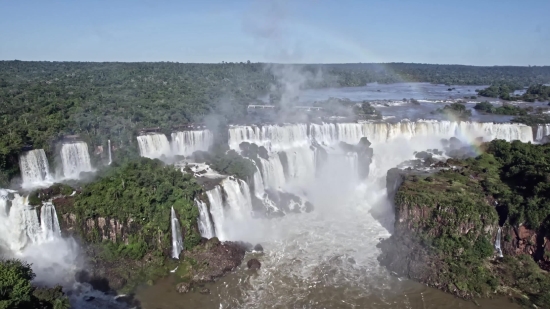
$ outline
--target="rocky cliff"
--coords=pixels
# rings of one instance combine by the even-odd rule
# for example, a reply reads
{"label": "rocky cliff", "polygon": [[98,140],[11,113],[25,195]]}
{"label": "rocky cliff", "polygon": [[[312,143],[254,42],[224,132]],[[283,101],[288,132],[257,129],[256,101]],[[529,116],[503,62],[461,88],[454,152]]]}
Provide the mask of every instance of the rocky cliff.
{"label": "rocky cliff", "polygon": [[[506,193],[515,189],[501,180],[502,164],[494,155],[485,154],[475,158],[432,164],[430,171],[411,169],[393,169],[388,172],[387,179],[388,197],[394,202],[395,220],[394,233],[391,237],[380,242],[381,254],[378,261],[394,274],[412,279],[465,298],[486,297],[498,293],[511,296],[522,304],[546,307],[550,306],[550,276],[548,270],[550,255],[549,236],[545,219],[534,229],[528,223],[518,224],[513,214],[520,207],[513,209],[510,200],[513,196]],[[499,225],[503,225],[500,246],[505,257],[500,259],[494,246]]]}
{"label": "rocky cliff", "polygon": [[[83,249],[84,259],[88,261],[79,278],[90,283],[100,290],[116,290],[120,292],[129,292],[138,285],[145,282],[151,283],[157,278],[168,275],[172,269],[178,268],[180,277],[192,278],[186,281],[191,288],[194,283],[214,279],[240,265],[244,255],[245,249],[243,245],[229,242],[223,243],[201,239],[197,223],[199,213],[195,200],[206,200],[203,189],[191,176],[173,168],[164,166],[160,161],[142,158],[111,170],[74,194],[55,196],[52,201],[56,207],[62,233],[79,239]],[[183,250],[178,259],[172,259],[172,245],[171,212],[172,208],[181,226],[181,238],[183,242]],[[190,275],[201,273],[200,279]],[[189,258],[193,262],[189,268]]]}

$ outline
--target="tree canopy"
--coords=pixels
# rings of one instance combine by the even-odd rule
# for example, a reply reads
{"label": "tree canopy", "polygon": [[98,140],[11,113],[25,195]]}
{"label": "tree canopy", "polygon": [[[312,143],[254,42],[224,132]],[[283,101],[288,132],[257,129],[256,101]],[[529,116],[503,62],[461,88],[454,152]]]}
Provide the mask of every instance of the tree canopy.
{"label": "tree canopy", "polygon": [[63,293],[61,287],[49,288],[36,288],[30,282],[36,277],[30,265],[19,260],[9,259],[4,259],[0,261],[0,309],[22,309],[33,308],[56,309],[66,309],[70,307],[68,299]]}
{"label": "tree canopy", "polygon": [[246,105],[252,103],[263,103],[257,98],[270,97],[274,102],[289,97],[281,95],[286,91],[291,76],[304,76],[292,88],[352,87],[374,82],[389,83],[408,81],[453,84],[472,84],[485,85],[500,82],[523,86],[550,82],[550,67],[485,67],[396,63],[382,64],[338,64],[282,65],[254,63],[188,64],[163,62],[155,63],[30,62],[15,61],[0,61],[0,182],[6,182],[18,173],[18,156],[23,148],[44,148],[49,156],[53,153],[54,145],[63,134],[78,134],[92,147],[100,145],[107,146],[107,138],[118,149],[127,153],[137,153],[135,138],[138,130],[145,127],[159,127],[167,134],[174,126],[205,120],[205,116],[214,114],[226,122],[234,122],[246,115]]}

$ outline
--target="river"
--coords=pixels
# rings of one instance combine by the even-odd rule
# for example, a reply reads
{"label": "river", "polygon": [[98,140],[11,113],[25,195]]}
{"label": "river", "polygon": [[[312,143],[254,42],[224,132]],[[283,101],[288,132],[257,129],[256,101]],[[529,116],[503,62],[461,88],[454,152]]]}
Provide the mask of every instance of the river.
{"label": "river", "polygon": [[[412,157],[414,151],[436,148],[440,138],[422,137],[412,140],[397,139],[389,142],[373,143],[374,157],[368,179],[359,183],[339,161],[328,164],[316,178],[306,185],[307,197],[316,206],[312,213],[291,214],[275,219],[254,219],[238,227],[240,240],[263,244],[264,254],[248,254],[242,265],[250,258],[257,257],[263,265],[257,273],[247,270],[242,266],[233,273],[214,283],[205,285],[212,293],[205,295],[196,292],[180,295],[175,291],[173,278],[169,277],[158,282],[153,286],[141,288],[136,295],[145,309],[167,308],[385,308],[453,308],[478,308],[475,303],[457,299],[450,295],[408,280],[392,276],[377,260],[380,252],[377,246],[379,240],[390,236],[393,224],[393,208],[387,198],[385,178],[387,170]],[[519,307],[502,298],[478,301],[484,308],[512,309]]]}

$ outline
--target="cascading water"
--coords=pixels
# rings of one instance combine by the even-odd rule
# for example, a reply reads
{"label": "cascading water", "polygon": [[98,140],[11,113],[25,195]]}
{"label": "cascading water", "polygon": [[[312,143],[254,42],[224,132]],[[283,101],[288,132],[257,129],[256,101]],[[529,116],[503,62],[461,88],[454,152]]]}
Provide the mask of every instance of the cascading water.
{"label": "cascading water", "polygon": [[173,207],[171,209],[171,215],[172,249],[172,258],[177,259],[179,259],[180,254],[183,250],[183,243],[181,227],[175,211]]}
{"label": "cascading water", "polygon": [[111,141],[109,139],[108,142],[108,165],[111,165],[112,161],[111,145]]}
{"label": "cascading water", "polygon": [[[92,289],[90,285],[87,291],[82,290],[82,284],[74,282],[75,272],[83,266],[79,262],[79,245],[71,238],[66,239],[61,237],[59,223],[54,205],[50,202],[43,203],[40,210],[40,223],[38,218],[37,209],[28,205],[27,197],[19,195],[16,191],[0,189],[0,251],[8,257],[13,257],[24,261],[32,265],[32,269],[36,276],[33,281],[38,285],[50,286],[59,284],[63,286],[65,291],[72,285],[73,289],[69,295],[72,305],[78,308],[121,308],[112,296]],[[93,305],[89,300],[95,298],[103,300],[99,302],[94,301]],[[103,302],[107,305],[97,305]]]}
{"label": "cascading water", "polygon": [[41,230],[36,211],[29,206],[28,203],[27,197],[14,194],[14,197],[11,201],[11,207],[9,207],[9,211],[7,211],[7,200],[3,198],[5,210],[0,216],[0,230],[1,228],[0,238],[3,244],[13,252],[18,252],[24,248],[29,242],[33,243],[37,243],[41,241]]}
{"label": "cascading water", "polygon": [[535,139],[536,141],[540,141],[546,136],[550,135],[550,124],[545,124],[547,125],[538,125],[537,127]]}
{"label": "cascading water", "polygon": [[21,174],[23,182],[22,186],[25,188],[29,188],[34,186],[38,186],[45,182],[52,182],[53,180],[50,174],[48,161],[44,149],[35,149],[21,154],[19,159]]}
{"label": "cascading water", "polygon": [[61,157],[63,169],[63,177],[69,179],[78,179],[81,172],[89,172],[93,170],[91,163],[89,154],[88,149],[88,145],[84,142],[76,142],[72,143],[64,143],[61,148]]}
{"label": "cascading water", "polygon": [[252,218],[252,204],[250,190],[248,184],[242,180],[231,177],[227,177],[218,185],[211,190],[207,191],[207,195],[211,206],[210,211],[213,220],[216,236],[221,240],[236,239],[240,236],[239,232],[241,231],[239,227],[245,222]]}
{"label": "cascading water", "polygon": [[163,134],[154,133],[145,135],[137,136],[138,144],[141,156],[151,158],[151,159],[160,158],[164,155],[165,156],[171,156],[171,148],[169,143],[167,137]]}
{"label": "cascading water", "polygon": [[207,130],[196,130],[192,131],[185,131],[172,133],[172,150],[174,154],[186,156],[190,156],[193,152],[198,151],[207,151],[213,143],[213,135],[211,131]]}
{"label": "cascading water", "polygon": [[255,195],[260,198],[264,196],[265,190],[261,174],[261,173],[256,165],[256,171],[253,176],[254,190]]}
{"label": "cascading water", "polygon": [[286,181],[283,167],[278,154],[273,154],[267,160],[260,157],[261,167],[261,173],[264,187],[267,188],[276,190],[280,189],[284,187]]}
{"label": "cascading water", "polygon": [[201,200],[195,199],[195,203],[197,206],[199,210],[199,218],[198,225],[201,236],[209,239],[215,236],[215,232],[214,227],[209,214],[207,204]]}
{"label": "cascading water", "polygon": [[501,247],[501,227],[499,227],[497,231],[497,235],[496,237],[494,246],[497,251],[499,257],[502,258],[503,256],[502,250]]}
{"label": "cascading water", "polygon": [[224,225],[225,217],[224,212],[223,197],[223,193],[221,185],[217,185],[212,189],[206,192],[210,205],[210,212],[214,225],[215,235],[220,239],[226,239],[226,236],[224,232]]}
{"label": "cascading water", "polygon": [[[487,140],[497,138],[512,140],[533,141],[533,136],[530,127],[513,124],[485,124],[450,122],[417,121],[392,124],[382,123],[309,125],[308,143],[304,146],[295,141],[287,140],[287,144],[268,140],[270,130],[290,130],[278,136],[292,136],[290,126],[282,126],[278,129],[266,129],[262,127],[231,127],[229,146],[238,151],[241,141],[253,142],[268,149],[270,158],[260,160],[259,168],[266,191],[275,183],[287,184],[283,170],[288,167],[289,175],[293,175],[293,159],[288,157],[288,151],[309,150],[315,155],[313,162],[317,162],[321,152],[312,151],[310,146],[321,145],[328,154],[321,169],[315,165],[315,175],[310,182],[302,182],[292,188],[306,192],[308,198],[315,206],[315,210],[307,215],[292,215],[272,220],[252,218],[247,221],[243,215],[240,226],[227,224],[227,202],[223,203],[224,187],[220,186],[208,192],[217,231],[219,221],[225,223],[221,228],[225,240],[239,239],[253,243],[261,242],[266,250],[261,258],[262,270],[257,276],[246,276],[245,285],[235,284],[236,292],[228,293],[225,285],[216,291],[220,294],[220,307],[267,307],[342,308],[346,307],[407,308],[411,307],[407,289],[411,284],[391,277],[376,259],[380,251],[376,246],[380,237],[389,237],[394,217],[390,203],[387,199],[385,178],[388,170],[413,157],[413,152],[441,147],[440,139],[455,136],[467,143],[482,135]],[[374,154],[367,179],[359,184],[356,177],[350,177],[350,169],[356,169],[358,157],[354,154],[342,152],[337,145],[341,141],[351,144],[357,144],[361,137],[367,137],[373,144]],[[266,168],[276,158],[283,162],[277,164],[281,181],[277,181],[272,167]],[[212,203],[214,195],[218,201],[217,206]],[[284,158],[278,156],[278,152],[285,152]],[[214,216],[217,208],[221,216]]]}
{"label": "cascading water", "polygon": [[408,121],[404,121],[396,123],[340,123],[336,124],[326,123],[319,125],[314,123],[310,127],[310,136],[322,145],[329,145],[337,142],[342,141],[352,144],[358,143],[361,137],[366,137],[372,142],[384,142],[392,139],[399,138],[411,139],[412,137],[425,136],[429,136],[447,138],[454,136],[472,139],[480,136],[489,140],[496,139],[504,139],[508,141],[519,140],[526,142],[533,141],[533,135],[530,127],[522,124],[496,123],[461,122],[443,121],[420,120],[414,122]]}
{"label": "cascading water", "polygon": [[61,236],[61,232],[57,215],[54,205],[50,202],[44,202],[41,208],[41,212],[40,219],[41,223],[42,237],[44,241],[49,241]]}
{"label": "cascading water", "polygon": [[[312,124],[295,124],[255,126],[233,126],[229,128],[229,145],[232,150],[241,151],[239,145],[243,142],[253,143],[259,146],[263,146],[269,151],[270,155],[268,159],[260,158],[262,180],[265,187],[274,190],[305,185],[313,179],[318,171],[317,148],[313,144],[322,146],[329,153],[334,152],[338,142],[345,142],[351,144],[357,144],[362,137],[366,137],[373,143],[385,142],[399,138],[410,139],[425,137],[449,138],[455,136],[467,142],[472,142],[478,137],[482,137],[487,140],[498,139],[513,140],[518,139],[524,142],[534,141],[531,127],[520,124],[506,124],[420,120],[415,122],[405,121],[394,123],[334,123]],[[351,155],[347,159],[351,165],[357,165],[355,157]],[[281,162],[281,157],[278,152],[284,154],[285,162]]]}

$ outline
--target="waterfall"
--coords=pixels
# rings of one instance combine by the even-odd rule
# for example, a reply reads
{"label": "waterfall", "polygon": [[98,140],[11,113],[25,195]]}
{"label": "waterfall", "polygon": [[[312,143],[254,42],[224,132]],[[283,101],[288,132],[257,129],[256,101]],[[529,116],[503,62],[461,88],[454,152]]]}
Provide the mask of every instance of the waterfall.
{"label": "waterfall", "polygon": [[19,160],[22,179],[23,183],[23,187],[31,187],[42,183],[46,181],[53,181],[49,171],[49,166],[47,158],[44,149],[35,149],[21,154]]}
{"label": "waterfall", "polygon": [[171,156],[171,150],[170,145],[167,138],[164,134],[150,134],[139,136],[137,138],[141,157],[147,157],[152,159],[159,158],[164,155],[165,156]]}
{"label": "waterfall", "polygon": [[537,141],[541,141],[544,137],[550,135],[550,124],[545,124],[547,125],[538,125],[537,127],[535,140]]}
{"label": "waterfall", "polygon": [[275,189],[276,190],[282,188],[285,184],[285,176],[283,167],[278,154],[274,154],[267,160],[260,157],[261,167],[261,173],[263,181],[265,188]]}
{"label": "waterfall", "polygon": [[61,232],[57,215],[54,205],[50,202],[44,202],[41,208],[40,222],[41,222],[42,237],[44,241],[54,240],[56,237],[60,237]]}
{"label": "waterfall", "polygon": [[[404,121],[396,123],[340,123],[336,124],[328,123],[310,125],[310,137],[322,145],[331,145],[341,141],[352,144],[356,144],[362,137],[366,137],[372,142],[383,142],[400,137],[408,139],[418,136],[435,136],[448,138],[453,136],[466,137],[472,139],[481,136],[489,140],[498,139],[504,139],[508,141],[519,140],[526,142],[533,141],[533,135],[530,127],[522,124],[496,123],[484,123],[464,121],[461,122],[443,121],[420,120],[414,122],[408,121]],[[543,131],[539,126],[539,131]]]}
{"label": "waterfall", "polygon": [[223,196],[222,189],[220,185],[219,185],[206,192],[210,205],[210,213],[214,224],[215,236],[221,239],[226,239],[226,236],[224,232],[224,226],[223,226],[225,219],[223,206]]}
{"label": "waterfall", "polygon": [[206,203],[197,199],[195,199],[195,203],[197,206],[199,210],[199,220],[198,225],[201,236],[209,239],[215,236],[215,233],[212,221],[211,220],[207,205]]}
{"label": "waterfall", "polygon": [[195,130],[193,131],[185,131],[172,133],[172,149],[174,154],[186,156],[190,156],[193,152],[198,151],[207,151],[213,143],[213,134],[208,130]]}
{"label": "waterfall", "polygon": [[242,180],[231,177],[227,177],[218,185],[211,190],[207,191],[207,195],[211,206],[210,211],[214,224],[216,235],[220,240],[236,239],[240,230],[248,219],[252,218],[252,201],[248,184]]}
{"label": "waterfall", "polygon": [[[455,136],[467,143],[472,143],[478,137],[482,137],[486,140],[503,139],[508,141],[519,140],[526,142],[533,142],[533,133],[531,127],[521,124],[499,123],[482,123],[463,121],[443,121],[421,120],[417,121],[403,121],[395,123],[378,122],[360,123],[333,123],[311,124],[295,124],[252,126],[230,126],[229,131],[229,147],[240,152],[240,143],[245,142],[253,143],[266,148],[271,156],[267,159],[260,158],[261,163],[260,170],[265,188],[274,189],[282,189],[288,182],[298,186],[310,182],[316,175],[317,171],[319,151],[331,153],[339,142],[345,142],[353,145],[358,143],[362,137],[367,137],[372,143],[381,143],[398,138],[410,139],[423,136],[430,136],[442,138],[449,138]],[[347,159],[351,166],[357,166],[357,159],[352,156]],[[278,153],[287,159],[283,163]],[[539,127],[540,132],[545,131]]]}
{"label": "waterfall", "polygon": [[171,221],[172,243],[172,258],[177,259],[179,259],[180,254],[183,250],[183,243],[181,227],[175,211],[173,207],[171,209]]}
{"label": "waterfall", "polygon": [[[0,244],[8,248],[14,252],[19,252],[25,247],[30,244],[39,244],[51,241],[60,237],[60,228],[56,211],[54,205],[50,202],[45,202],[42,206],[39,220],[37,210],[33,207],[28,205],[28,200],[26,196],[22,196],[12,191],[0,189]],[[9,194],[13,194],[11,200]]]}
{"label": "waterfall", "polygon": [[260,198],[264,196],[265,190],[264,185],[260,170],[259,170],[257,166],[256,167],[256,172],[255,172],[253,177],[254,187],[254,192],[256,196]]}
{"label": "waterfall", "polygon": [[504,257],[501,249],[501,227],[499,227],[497,231],[497,234],[494,246],[497,251],[500,258]]}
{"label": "waterfall", "polygon": [[111,147],[111,143],[109,138],[108,143],[108,165],[111,165],[112,161]]}
{"label": "waterfall", "polygon": [[15,194],[13,200],[11,200],[11,206],[7,212],[8,199],[4,197],[1,199],[4,206],[4,211],[0,212],[0,239],[3,245],[7,246],[12,251],[17,252],[21,250],[29,243],[39,243],[42,239],[42,233],[36,210],[29,206],[28,203],[27,197]]}
{"label": "waterfall", "polygon": [[280,126],[276,125],[266,125],[261,127],[239,126],[232,126],[229,130],[229,144],[230,148],[239,151],[239,147],[240,143],[245,142],[253,143],[262,146],[271,151],[276,151],[291,148],[309,146],[309,141],[307,124],[293,124]]}
{"label": "waterfall", "polygon": [[91,164],[90,158],[88,150],[88,145],[84,142],[76,142],[72,143],[64,143],[61,148],[61,157],[63,169],[63,174],[64,178],[78,179],[81,172],[89,172],[93,170]]}

